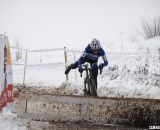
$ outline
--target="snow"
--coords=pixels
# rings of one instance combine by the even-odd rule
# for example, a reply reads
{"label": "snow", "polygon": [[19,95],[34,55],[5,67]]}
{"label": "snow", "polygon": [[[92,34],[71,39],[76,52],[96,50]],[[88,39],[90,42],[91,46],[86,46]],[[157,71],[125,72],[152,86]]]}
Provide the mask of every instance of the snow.
{"label": "snow", "polygon": [[[108,66],[103,69],[103,74],[98,76],[98,96],[112,96],[125,97],[148,98],[160,98],[159,91],[160,93],[160,66],[159,53],[158,48],[160,48],[160,37],[156,37],[151,39],[138,42],[121,41],[116,43],[106,44],[104,42],[103,46],[107,53],[107,57],[109,62]],[[65,70],[64,55],[63,49],[59,51],[51,51],[35,52],[33,51],[28,53],[27,60],[26,75],[25,80],[25,84],[31,91],[35,91],[39,93],[44,93],[40,91],[44,91],[49,94],[53,93],[66,94],[83,95],[83,80],[77,70],[72,70],[69,74],[69,79],[70,80],[66,81],[66,77],[64,73]],[[20,63],[24,64],[24,58],[19,61],[15,61],[13,57],[13,76],[14,86],[23,84],[23,73],[24,65],[14,65]],[[68,65],[78,59],[81,54],[80,52],[74,53],[67,51],[68,59]],[[12,55],[14,58],[15,52],[12,50]],[[101,58],[99,62],[102,62]]]}
{"label": "snow", "polygon": [[[138,27],[140,22],[139,17],[156,17],[159,13],[159,1],[133,1],[125,2],[123,1],[109,2],[109,4],[104,4],[104,1],[99,3],[95,1],[90,4],[90,2],[70,2],[72,7],[79,7],[74,11],[65,3],[62,2],[54,4],[55,2],[38,1],[38,4],[29,2],[18,1],[9,1],[2,1],[1,8],[1,21],[0,32],[7,32],[11,41],[10,44],[13,45],[17,36],[20,41],[23,45],[23,47],[31,48],[33,47],[42,49],[55,46],[63,48],[65,46],[82,51],[88,41],[95,36],[101,40],[108,40],[101,45],[104,47],[107,53],[107,57],[109,61],[109,65],[103,70],[103,74],[98,76],[98,96],[121,97],[151,98],[160,99],[160,50],[158,53],[158,48],[160,48],[160,37],[156,37],[148,40],[136,42],[132,42],[124,40],[118,41],[119,35],[118,31],[122,31],[127,34],[128,31],[130,33]],[[64,74],[65,68],[63,51],[39,52],[29,52],[27,60],[26,77],[24,78],[25,50],[20,50],[22,53],[22,58],[17,61],[15,56],[17,49],[12,48],[11,53],[13,66],[13,80],[14,86],[19,86],[23,91],[23,80],[29,92],[48,94],[58,94],[83,95],[83,80],[77,70],[72,70],[69,74],[69,79],[67,82]],[[26,130],[28,126],[32,127],[29,129],[36,129],[40,130],[45,129],[50,126],[48,122],[35,122],[37,121],[19,119],[16,115],[11,112],[11,104],[8,104],[6,108],[4,108],[2,113],[0,113],[0,130]],[[74,61],[74,54],[68,51],[68,65]],[[81,53],[76,53],[75,58],[77,60]],[[16,21],[21,17],[21,23]],[[66,7],[63,10],[59,7]],[[143,70],[147,70],[146,75]],[[44,9],[38,8],[44,6]],[[82,9],[84,4],[86,8]],[[60,25],[58,27],[56,23]]]}
{"label": "snow", "polygon": [[26,127],[27,126],[22,126],[18,123],[20,122],[15,119],[18,119],[16,115],[11,112],[11,107],[10,109],[11,105],[12,104],[8,104],[8,106],[4,108],[2,113],[0,113],[0,130],[27,130]]}
{"label": "snow", "polygon": [[[109,61],[109,65],[103,69],[103,74],[98,76],[98,87],[97,91],[99,96],[115,97],[128,97],[141,98],[160,99],[160,61],[159,59],[160,55],[158,49],[160,46],[160,37],[156,37],[145,41],[135,42],[130,42],[126,41],[108,44],[103,43],[103,46],[107,52],[107,57]],[[27,59],[27,66],[26,71],[25,84],[28,92],[39,94],[56,94],[79,95],[83,95],[83,80],[77,70],[72,70],[69,74],[69,79],[67,82],[64,73],[65,67],[63,51],[52,51],[50,52],[29,52]],[[17,117],[17,115],[11,112],[12,103],[7,105],[0,114],[0,130],[16,130],[39,129],[60,128],[54,124],[50,124],[49,122],[39,121],[35,121],[28,119],[22,119]],[[12,48],[11,50],[13,66],[13,79],[14,86],[18,86],[23,91],[25,91],[23,87],[23,80],[25,57],[25,52],[23,50],[22,59],[16,61],[15,55],[16,51]],[[76,59],[82,54],[77,51],[75,58],[73,52],[68,52],[68,64],[72,63]],[[121,44],[123,44],[123,51],[121,54]]]}

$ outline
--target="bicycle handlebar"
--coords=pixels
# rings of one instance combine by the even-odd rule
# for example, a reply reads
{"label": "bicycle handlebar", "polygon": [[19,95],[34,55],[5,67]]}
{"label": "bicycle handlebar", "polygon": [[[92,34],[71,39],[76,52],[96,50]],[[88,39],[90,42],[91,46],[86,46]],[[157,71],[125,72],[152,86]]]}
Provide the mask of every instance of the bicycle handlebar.
{"label": "bicycle handlebar", "polygon": [[102,74],[102,72],[103,68],[100,69],[99,67],[100,71],[100,74]]}
{"label": "bicycle handlebar", "polygon": [[[86,68],[89,66],[85,65],[84,64],[85,68],[84,67],[83,71],[86,70],[93,70],[93,68]],[[104,69],[97,67],[100,71],[100,76],[102,74],[102,70]],[[82,73],[84,72],[80,73],[81,75],[80,76],[82,77]]]}

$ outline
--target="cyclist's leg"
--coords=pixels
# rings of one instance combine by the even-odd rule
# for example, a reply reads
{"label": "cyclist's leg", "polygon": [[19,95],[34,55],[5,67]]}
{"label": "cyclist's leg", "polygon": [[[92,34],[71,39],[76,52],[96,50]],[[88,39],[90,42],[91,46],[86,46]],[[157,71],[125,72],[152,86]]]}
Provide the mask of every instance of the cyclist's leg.
{"label": "cyclist's leg", "polygon": [[[90,65],[92,67],[92,66],[95,66],[92,70],[91,72],[91,76],[93,79],[95,79],[96,85],[97,85],[98,67],[97,63],[98,61],[97,60],[92,61],[92,60],[90,61]],[[97,67],[96,67],[97,66]]]}
{"label": "cyclist's leg", "polygon": [[72,65],[69,65],[65,71],[65,74],[68,74],[69,73],[71,69],[76,69],[78,66],[78,61],[75,61],[77,62],[70,64]]}
{"label": "cyclist's leg", "polygon": [[92,96],[97,96],[97,78],[98,68],[93,68],[95,69],[91,69],[90,72],[90,84],[91,82],[90,86],[91,84],[90,91]]}
{"label": "cyclist's leg", "polygon": [[96,93],[97,89],[97,82],[98,70],[97,61],[93,60],[95,61],[91,60],[89,62],[92,69],[90,71],[90,75],[91,89],[90,87],[91,91],[90,91],[92,96],[97,96],[97,91]]}
{"label": "cyclist's leg", "polygon": [[[95,81],[96,87],[97,87],[97,76],[98,76],[98,68],[95,68],[91,70],[91,76],[94,80]],[[97,89],[97,88],[96,89]]]}
{"label": "cyclist's leg", "polygon": [[[71,64],[72,65],[69,65],[65,71],[65,74],[68,74],[69,73],[71,69],[76,69],[78,66],[78,59],[76,62]],[[81,62],[83,63],[82,64],[86,62],[85,60]]]}

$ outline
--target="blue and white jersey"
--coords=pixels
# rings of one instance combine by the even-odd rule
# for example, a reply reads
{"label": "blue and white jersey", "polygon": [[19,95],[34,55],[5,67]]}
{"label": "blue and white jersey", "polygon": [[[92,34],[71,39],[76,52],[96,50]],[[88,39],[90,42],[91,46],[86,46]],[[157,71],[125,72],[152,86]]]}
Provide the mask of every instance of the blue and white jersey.
{"label": "blue and white jersey", "polygon": [[102,56],[104,62],[104,66],[108,65],[108,62],[106,57],[105,52],[102,48],[99,49],[97,54],[94,53],[90,46],[89,44],[85,49],[85,50],[79,60],[78,62],[80,66],[81,64],[84,60],[84,59],[88,59],[93,61],[98,62],[99,57]]}

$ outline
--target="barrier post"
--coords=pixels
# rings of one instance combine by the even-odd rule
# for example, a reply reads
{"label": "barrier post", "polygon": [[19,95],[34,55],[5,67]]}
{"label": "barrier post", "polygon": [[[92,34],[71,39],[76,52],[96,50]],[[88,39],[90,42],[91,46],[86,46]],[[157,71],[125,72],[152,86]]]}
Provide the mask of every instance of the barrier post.
{"label": "barrier post", "polygon": [[23,87],[25,87],[25,83],[26,73],[27,59],[27,55],[28,51],[26,50],[25,62],[24,69],[23,82]]}
{"label": "barrier post", "polygon": [[[76,60],[76,55],[74,51],[74,64]],[[75,82],[77,79],[76,68],[75,71]]]}
{"label": "barrier post", "polygon": [[[64,47],[64,52],[65,64],[65,69],[67,69],[67,54],[66,47]],[[68,80],[68,75],[66,75],[66,80]]]}

